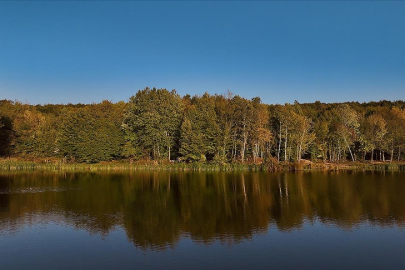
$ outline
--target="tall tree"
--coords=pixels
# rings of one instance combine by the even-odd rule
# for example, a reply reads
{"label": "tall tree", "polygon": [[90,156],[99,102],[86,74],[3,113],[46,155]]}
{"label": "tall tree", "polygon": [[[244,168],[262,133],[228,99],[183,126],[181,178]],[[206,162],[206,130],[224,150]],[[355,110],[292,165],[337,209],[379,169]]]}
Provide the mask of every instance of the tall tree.
{"label": "tall tree", "polygon": [[337,123],[337,133],[343,140],[350,154],[352,160],[354,163],[355,158],[351,149],[351,144],[353,144],[357,136],[359,127],[359,122],[357,113],[347,104],[343,104],[334,109],[334,113],[336,117]]}
{"label": "tall tree", "polygon": [[235,126],[235,120],[233,116],[233,110],[231,101],[233,97],[232,93],[229,92],[225,95],[215,95],[215,109],[217,117],[217,122],[219,127],[218,142],[218,156],[215,158],[222,163],[232,159],[233,155],[232,131]]}
{"label": "tall tree", "polygon": [[360,141],[362,142],[365,152],[371,151],[371,155],[370,160],[373,161],[374,151],[377,147],[378,148],[382,149],[382,145],[384,141],[384,136],[387,132],[386,126],[386,122],[381,115],[377,114],[372,114],[366,118],[362,121],[362,125],[360,126],[361,130]]}
{"label": "tall tree", "polygon": [[175,90],[169,91],[165,89],[152,89],[146,88],[143,90],[138,91],[136,95],[130,98],[124,113],[124,118],[122,126],[126,134],[127,146],[138,149],[142,152],[144,157],[150,157],[155,160],[162,159],[165,155],[167,159],[171,159],[174,147],[178,149],[178,141],[183,109],[183,104],[181,99]]}
{"label": "tall tree", "polygon": [[252,121],[251,140],[251,146],[252,150],[253,160],[256,164],[256,159],[259,157],[264,158],[264,153],[269,154],[270,152],[271,143],[273,136],[270,130],[269,125],[269,112],[267,106],[261,103],[260,99],[256,98],[252,100],[253,110],[253,115],[254,121]]}
{"label": "tall tree", "polygon": [[240,148],[240,154],[241,162],[244,163],[245,159],[246,152],[248,144],[248,140],[249,140],[253,130],[253,124],[256,119],[254,117],[254,107],[251,101],[245,99],[238,96],[235,96],[232,100],[234,110],[233,114],[235,118],[234,135],[234,140],[239,144]]}
{"label": "tall tree", "polygon": [[61,153],[65,156],[81,162],[85,162],[89,163],[115,159],[121,156],[121,148],[124,142],[124,138],[120,128],[122,121],[122,112],[123,104],[119,103],[115,105],[108,101],[104,101],[99,104],[94,104],[81,108],[72,110],[66,109],[62,112],[60,120],[61,124],[58,141]]}
{"label": "tall tree", "polygon": [[57,142],[57,129],[56,120],[53,115],[45,115],[37,111],[35,107],[28,109],[21,115],[15,119],[14,124],[16,140],[15,153],[22,156],[43,157],[50,157],[56,155],[58,151]]}
{"label": "tall tree", "polygon": [[181,126],[181,133],[179,154],[181,154],[183,159],[194,162],[195,161],[205,161],[206,159],[204,152],[204,145],[203,141],[202,134],[193,130],[191,121],[186,117],[183,122]]}
{"label": "tall tree", "polygon": [[[207,160],[211,160],[218,155],[219,146],[220,142],[219,137],[220,134],[217,117],[215,109],[215,98],[206,93],[202,97],[194,96],[191,100],[185,111],[185,119],[184,119],[186,127],[188,128],[188,122],[190,122],[190,128],[189,132],[193,134],[187,138],[180,137],[181,142],[192,140],[188,143],[194,144],[200,148],[200,152]],[[184,147],[181,150],[183,156],[188,156],[189,155]],[[183,132],[181,134],[189,134]]]}
{"label": "tall tree", "polygon": [[397,160],[400,161],[401,152],[405,147],[405,110],[401,109],[397,107],[393,107],[392,109],[385,113],[385,119],[387,124],[386,126],[387,130],[386,141],[390,151],[390,159],[392,163],[394,156],[394,151],[397,150]]}

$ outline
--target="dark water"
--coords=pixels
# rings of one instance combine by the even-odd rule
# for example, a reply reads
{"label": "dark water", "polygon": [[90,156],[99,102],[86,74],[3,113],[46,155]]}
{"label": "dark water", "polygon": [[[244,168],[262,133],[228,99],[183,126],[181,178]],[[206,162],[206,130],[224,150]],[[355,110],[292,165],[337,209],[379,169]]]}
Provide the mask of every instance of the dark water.
{"label": "dark water", "polygon": [[370,269],[405,269],[405,172],[345,172],[293,173],[151,173],[106,174],[86,173],[35,173],[0,174],[0,269],[120,269],[124,268],[153,269],[159,268],[172,269],[186,268],[203,269]]}

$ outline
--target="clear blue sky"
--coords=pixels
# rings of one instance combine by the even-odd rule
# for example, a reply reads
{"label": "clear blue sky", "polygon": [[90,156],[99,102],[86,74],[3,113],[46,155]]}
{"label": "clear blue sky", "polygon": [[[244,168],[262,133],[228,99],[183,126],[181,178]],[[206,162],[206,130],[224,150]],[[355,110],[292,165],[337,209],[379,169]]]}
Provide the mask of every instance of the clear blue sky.
{"label": "clear blue sky", "polygon": [[181,94],[224,93],[228,90],[246,98],[260,97],[264,103],[274,104],[298,101],[302,103],[318,101],[326,102],[396,100],[405,99],[405,1],[325,1],[235,1],[147,2],[143,1],[101,2],[90,1],[78,2],[42,1],[36,2],[0,1],[0,99],[18,100],[32,104],[59,103],[92,103],[106,99],[115,102],[122,100],[127,101],[129,97],[147,86],[160,88],[175,89]]}

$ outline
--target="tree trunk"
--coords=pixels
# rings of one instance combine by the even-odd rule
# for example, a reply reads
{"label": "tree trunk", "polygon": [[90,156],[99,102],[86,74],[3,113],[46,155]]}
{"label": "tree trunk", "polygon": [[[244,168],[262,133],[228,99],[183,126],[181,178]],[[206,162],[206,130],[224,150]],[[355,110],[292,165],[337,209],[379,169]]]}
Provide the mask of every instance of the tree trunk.
{"label": "tree trunk", "polygon": [[284,159],[285,157],[284,161],[287,162],[287,137],[288,139],[287,135],[288,137],[288,131],[286,126],[285,131],[285,153],[284,157],[285,155]]}
{"label": "tree trunk", "polygon": [[392,164],[393,161],[394,149],[391,149],[391,154],[390,161]]}
{"label": "tree trunk", "polygon": [[260,152],[260,156],[263,160],[264,152],[265,150],[266,152],[266,143],[265,141],[260,149],[261,150]]}
{"label": "tree trunk", "polygon": [[298,157],[298,162],[301,162],[302,152],[302,141],[301,141],[299,154]]}
{"label": "tree trunk", "polygon": [[241,151],[241,155],[242,163],[244,163],[245,152],[246,148],[247,139],[247,135],[244,131],[243,136],[243,142]]}
{"label": "tree trunk", "polygon": [[302,154],[302,146],[305,135],[306,132],[303,132],[301,138],[299,148],[299,155],[298,162],[302,161],[301,160]]}
{"label": "tree trunk", "polygon": [[233,158],[235,161],[237,154],[237,145],[235,141],[234,144],[234,154]]}
{"label": "tree trunk", "polygon": [[256,145],[254,145],[252,150],[253,152],[253,159],[255,165],[256,162],[256,149],[257,151]]}
{"label": "tree trunk", "polygon": [[355,161],[354,157],[351,150],[349,145],[347,141],[345,136],[343,136],[349,151],[353,162]]}
{"label": "tree trunk", "polygon": [[300,162],[301,160],[301,143],[299,146],[297,143],[297,161]]}
{"label": "tree trunk", "polygon": [[226,145],[225,140],[224,138],[223,147],[223,153],[222,154],[225,159],[226,156],[226,152],[225,151]]}
{"label": "tree trunk", "polygon": [[281,144],[281,129],[282,127],[280,122],[280,128],[279,139],[279,143],[277,156],[278,162],[280,162],[280,158]]}
{"label": "tree trunk", "polygon": [[341,158],[340,150],[340,146],[339,144],[337,149],[336,160],[338,164]]}
{"label": "tree trunk", "polygon": [[235,159],[235,143],[233,140],[232,145],[232,154],[231,155],[232,159]]}

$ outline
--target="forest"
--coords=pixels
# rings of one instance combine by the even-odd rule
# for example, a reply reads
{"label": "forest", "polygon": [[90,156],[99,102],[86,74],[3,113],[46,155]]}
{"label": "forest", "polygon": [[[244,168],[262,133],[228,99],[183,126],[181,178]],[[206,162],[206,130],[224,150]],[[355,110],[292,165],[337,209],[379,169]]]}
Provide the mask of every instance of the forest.
{"label": "forest", "polygon": [[305,159],[314,162],[326,162],[335,163],[348,162],[403,161],[405,146],[405,101],[395,101],[328,103],[317,102],[300,104],[297,100],[294,104],[263,104],[258,96],[250,100],[231,93],[211,95],[207,93],[199,96],[186,95],[182,97],[174,90],[144,88],[139,91],[126,102],[122,101],[115,103],[105,100],[100,103],[86,104],[57,104],[33,105],[7,100],[0,100],[0,157],[5,158],[60,160],[65,162],[94,163],[105,161],[127,160],[131,162],[149,161],[154,162],[196,162],[218,164],[238,163],[247,164],[259,164],[265,161],[280,162],[299,162]]}

